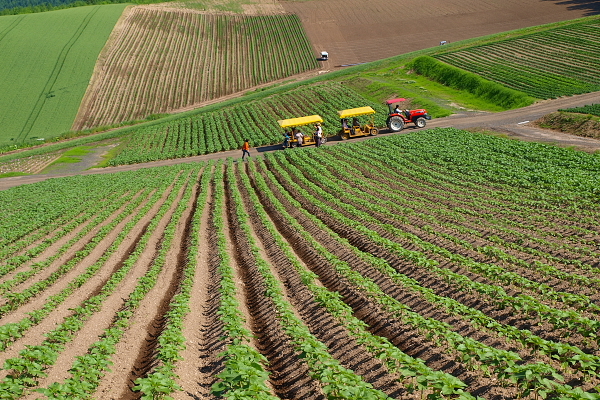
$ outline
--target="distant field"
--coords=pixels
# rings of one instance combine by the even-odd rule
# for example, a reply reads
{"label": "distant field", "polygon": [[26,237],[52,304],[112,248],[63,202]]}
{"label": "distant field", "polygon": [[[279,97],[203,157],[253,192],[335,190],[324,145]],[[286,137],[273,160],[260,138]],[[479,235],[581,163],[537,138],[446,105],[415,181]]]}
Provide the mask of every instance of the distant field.
{"label": "distant field", "polygon": [[99,75],[94,77],[95,84],[88,93],[73,129],[77,130],[145,118],[152,114],[169,112],[184,107],[237,92],[258,85],[313,69],[318,66],[315,54],[304,32],[298,16],[292,15],[263,15],[259,16],[206,14],[183,9],[163,9],[154,7],[136,7],[127,17],[121,30],[111,39],[112,45],[106,52],[106,56],[97,69]]}
{"label": "distant field", "polygon": [[586,106],[574,108],[564,109],[558,111],[562,111],[576,113],[589,114],[597,116],[600,116],[600,104],[592,104]]}
{"label": "distant field", "polygon": [[[329,83],[309,86],[260,100],[223,108],[217,111],[203,113],[187,118],[183,118],[137,130],[119,155],[111,161],[112,165],[130,164],[157,160],[186,157],[240,148],[245,138],[249,138],[252,146],[258,146],[282,142],[283,132],[277,123],[278,120],[309,115],[320,114],[324,119],[323,127],[325,135],[333,135],[338,132],[340,125],[336,110],[365,106],[370,106],[379,111],[375,118],[376,126],[384,126],[387,115],[386,107],[366,100],[357,93],[338,83]],[[305,127],[304,133],[309,133],[312,127]]]}
{"label": "distant field", "polygon": [[600,90],[600,19],[594,20],[490,44],[465,49],[435,56],[440,60],[455,66],[478,74],[483,77],[503,84],[509,87],[526,93],[534,97],[544,99],[596,91]]}
{"label": "distant field", "polygon": [[104,5],[78,8],[34,14],[0,17],[0,120],[0,146],[18,144],[32,139],[53,137],[70,129],[88,85],[98,55],[126,5]]}

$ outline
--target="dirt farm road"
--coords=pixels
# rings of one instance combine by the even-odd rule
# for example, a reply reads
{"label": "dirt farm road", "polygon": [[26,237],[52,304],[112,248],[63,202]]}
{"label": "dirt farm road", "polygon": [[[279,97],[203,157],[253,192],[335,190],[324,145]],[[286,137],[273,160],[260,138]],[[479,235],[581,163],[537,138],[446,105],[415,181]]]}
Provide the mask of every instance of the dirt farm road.
{"label": "dirt farm road", "polygon": [[[542,101],[528,107],[497,113],[473,112],[458,113],[446,118],[435,119],[428,122],[428,128],[441,127],[455,127],[459,129],[480,128],[497,131],[521,140],[551,143],[566,147],[573,147],[587,151],[600,151],[600,140],[576,136],[556,131],[539,128],[530,123],[543,116],[559,109],[581,106],[588,104],[600,103],[600,91],[586,94]],[[215,159],[224,159],[230,157],[240,157],[240,150],[229,151],[185,158],[159,161],[147,163],[78,171],[78,164],[72,164],[73,171],[54,174],[44,174],[4,178],[0,179],[0,190],[5,190],[17,186],[43,181],[47,179],[66,176],[99,174],[133,170],[144,168]],[[264,152],[280,150],[279,144],[252,149],[251,154],[255,156]],[[335,137],[328,141],[327,145],[334,145],[342,142]],[[413,128],[409,127],[398,134],[413,132]],[[368,140],[373,137],[354,138],[352,141]]]}

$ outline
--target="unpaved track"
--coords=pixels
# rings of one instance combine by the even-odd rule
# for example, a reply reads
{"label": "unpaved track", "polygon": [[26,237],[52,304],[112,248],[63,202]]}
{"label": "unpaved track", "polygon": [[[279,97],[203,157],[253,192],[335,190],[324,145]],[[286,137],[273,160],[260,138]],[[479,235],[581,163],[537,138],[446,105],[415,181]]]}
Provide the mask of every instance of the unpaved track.
{"label": "unpaved track", "polygon": [[[575,147],[590,151],[600,151],[600,140],[580,137],[551,130],[538,128],[529,123],[523,123],[534,121],[542,116],[560,109],[581,106],[600,102],[600,92],[585,94],[551,100],[545,100],[524,108],[497,113],[471,112],[460,113],[446,118],[435,119],[428,122],[428,127],[455,127],[460,129],[475,128],[479,127],[502,132],[508,135],[522,140],[552,143],[566,147]],[[147,163],[88,170],[69,173],[12,177],[0,179],[0,191],[16,186],[43,181],[47,179],[67,176],[96,174],[135,170],[142,168],[171,165],[189,162],[205,161],[213,159],[237,158],[241,156],[241,151],[234,150],[185,158],[159,161]],[[281,146],[263,146],[265,147],[250,150],[252,155],[278,150]],[[411,133],[414,129],[410,126],[400,133]],[[338,144],[337,138],[332,138],[327,145]],[[368,140],[372,137],[354,138],[352,141]]]}

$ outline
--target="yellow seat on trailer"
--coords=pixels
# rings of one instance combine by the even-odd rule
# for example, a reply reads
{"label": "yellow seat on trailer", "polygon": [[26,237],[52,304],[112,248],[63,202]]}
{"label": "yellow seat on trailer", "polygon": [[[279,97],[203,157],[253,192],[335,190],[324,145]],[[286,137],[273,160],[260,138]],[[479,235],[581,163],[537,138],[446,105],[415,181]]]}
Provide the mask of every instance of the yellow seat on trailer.
{"label": "yellow seat on trailer", "polygon": [[361,107],[357,108],[349,109],[338,111],[338,114],[340,118],[350,118],[363,115],[367,115],[376,113],[376,112],[373,108],[369,106],[364,106],[366,107]]}
{"label": "yellow seat on trailer", "polygon": [[308,116],[281,120],[277,121],[281,128],[300,126],[311,124],[319,123],[323,122],[322,116],[317,115]]}

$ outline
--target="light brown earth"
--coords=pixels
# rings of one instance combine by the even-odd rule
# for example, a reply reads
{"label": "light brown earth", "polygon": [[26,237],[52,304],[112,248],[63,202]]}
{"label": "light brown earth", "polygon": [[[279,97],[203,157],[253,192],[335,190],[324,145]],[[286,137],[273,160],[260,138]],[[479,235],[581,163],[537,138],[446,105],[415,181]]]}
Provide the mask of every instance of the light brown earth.
{"label": "light brown earth", "polygon": [[439,45],[441,41],[453,42],[516,29],[577,18],[600,13],[600,3],[591,1],[506,0],[501,1],[491,0],[404,0],[400,1],[380,0],[316,0],[312,1],[283,1],[285,11],[299,15],[317,54],[324,50],[329,52],[329,60],[321,63],[326,71],[344,65],[369,62]]}

